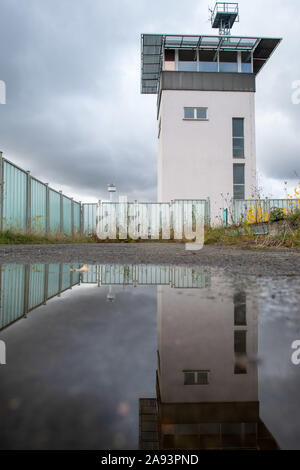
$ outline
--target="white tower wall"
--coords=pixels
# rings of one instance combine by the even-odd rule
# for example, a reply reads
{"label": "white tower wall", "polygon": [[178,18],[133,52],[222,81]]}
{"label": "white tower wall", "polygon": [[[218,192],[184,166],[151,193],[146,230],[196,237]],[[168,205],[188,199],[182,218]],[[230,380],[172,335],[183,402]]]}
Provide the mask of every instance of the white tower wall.
{"label": "white tower wall", "polygon": [[[245,164],[245,198],[253,197],[256,187],[255,119],[255,93],[251,91],[216,91],[182,90],[161,90],[160,103],[158,117],[159,133],[158,144],[158,200],[163,202],[181,198],[194,199],[210,198],[211,206],[211,223],[215,225],[220,223],[223,208],[230,207],[230,200],[233,196],[233,163],[240,163]],[[233,158],[232,123],[232,118],[244,118],[244,140],[245,158]],[[184,107],[207,107],[207,120],[184,120]]]}

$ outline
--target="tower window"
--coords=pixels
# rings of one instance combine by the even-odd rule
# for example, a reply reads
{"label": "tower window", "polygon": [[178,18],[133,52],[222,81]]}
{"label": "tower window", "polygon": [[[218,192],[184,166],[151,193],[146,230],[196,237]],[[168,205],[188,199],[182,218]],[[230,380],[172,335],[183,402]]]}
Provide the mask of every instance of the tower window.
{"label": "tower window", "polygon": [[184,110],[184,119],[197,120],[207,120],[207,108],[203,107],[191,108],[193,107],[185,107]]}
{"label": "tower window", "polygon": [[236,199],[245,199],[245,165],[243,164],[233,164],[233,198]]}
{"label": "tower window", "polygon": [[218,64],[216,51],[212,50],[200,50],[199,53],[199,71],[202,72],[218,72]]}
{"label": "tower window", "polygon": [[234,296],[234,322],[235,326],[242,326],[246,325],[246,293],[241,291],[242,292],[237,292]]}
{"label": "tower window", "polygon": [[184,371],[184,385],[207,385],[209,382],[209,371],[207,370],[199,370],[197,371]]}
{"label": "tower window", "polygon": [[179,50],[178,55],[179,62],[178,65],[178,70],[181,71],[197,71],[197,54],[195,50]]}
{"label": "tower window", "polygon": [[244,158],[244,119],[242,118],[233,118],[232,122],[233,140],[233,157],[236,158]]}
{"label": "tower window", "polygon": [[247,331],[245,330],[237,330],[235,331],[234,332],[234,352],[237,353],[242,354],[246,354],[247,350],[246,345],[246,337]]}
{"label": "tower window", "polygon": [[252,73],[252,61],[251,52],[241,52],[241,72],[244,73]]}
{"label": "tower window", "polygon": [[234,72],[234,73],[238,72],[237,52],[225,51],[221,51],[219,54],[219,71],[222,72]]}

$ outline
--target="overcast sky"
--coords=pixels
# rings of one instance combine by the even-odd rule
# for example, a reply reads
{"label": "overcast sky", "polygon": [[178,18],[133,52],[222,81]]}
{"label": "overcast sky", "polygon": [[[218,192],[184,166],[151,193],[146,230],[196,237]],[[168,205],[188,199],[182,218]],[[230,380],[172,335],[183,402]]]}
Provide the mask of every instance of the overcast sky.
{"label": "overcast sky", "polygon": [[[208,5],[212,6],[215,2],[207,0],[109,0],[0,0],[0,79],[6,82],[7,92],[6,105],[0,105],[0,148],[6,157],[57,189],[62,189],[68,194],[84,201],[93,201],[106,196],[106,184],[113,181],[121,194],[127,194],[130,199],[156,200],[156,166],[157,150],[156,95],[140,95],[140,33],[161,33],[214,34],[208,19]],[[285,179],[292,187],[300,178],[300,105],[291,104],[292,82],[300,79],[300,40],[299,31],[300,19],[299,0],[240,0],[240,23],[235,26],[234,34],[239,35],[283,37],[283,41],[257,79],[256,107],[257,157],[260,185],[264,185],[266,195],[282,196]]]}

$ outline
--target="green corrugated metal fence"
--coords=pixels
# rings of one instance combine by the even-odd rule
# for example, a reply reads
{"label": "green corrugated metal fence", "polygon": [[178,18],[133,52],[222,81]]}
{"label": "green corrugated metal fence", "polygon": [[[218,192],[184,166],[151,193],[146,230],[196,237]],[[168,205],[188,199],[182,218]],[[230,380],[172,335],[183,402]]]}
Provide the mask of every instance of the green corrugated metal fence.
{"label": "green corrugated metal fence", "polygon": [[75,235],[82,232],[82,227],[81,204],[53,189],[46,184],[31,176],[30,173],[20,168],[13,163],[3,158],[0,151],[0,182],[1,186],[0,197],[0,222],[1,224],[0,231],[7,230],[45,234],[63,233],[67,235]]}

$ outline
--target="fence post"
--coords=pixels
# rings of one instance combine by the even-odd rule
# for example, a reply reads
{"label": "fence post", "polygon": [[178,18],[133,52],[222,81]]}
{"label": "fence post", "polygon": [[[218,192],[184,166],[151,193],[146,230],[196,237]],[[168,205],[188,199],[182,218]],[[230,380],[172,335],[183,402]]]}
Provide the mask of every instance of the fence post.
{"label": "fence post", "polygon": [[25,278],[24,283],[25,281],[24,298],[24,308],[23,313],[25,317],[28,312],[29,308],[29,298],[30,280],[30,265],[26,264],[24,268],[25,272]]}
{"label": "fence post", "polygon": [[58,297],[62,296],[61,295],[62,289],[62,280],[63,270],[63,266],[61,263],[59,266],[59,290]]}
{"label": "fence post", "polygon": [[270,199],[269,201],[268,197],[266,197],[265,200],[266,211],[268,215],[268,220],[269,222],[271,208]]}
{"label": "fence post", "polygon": [[3,198],[4,192],[4,183],[3,158],[3,154],[1,150],[0,152],[0,230],[2,233],[3,229],[3,208],[4,196]]}
{"label": "fence post", "polygon": [[46,187],[46,234],[49,234],[50,230],[50,198],[49,183],[45,183]]}
{"label": "fence post", "polygon": [[210,199],[211,198],[207,197],[207,211],[206,222],[207,226],[210,226],[211,224],[211,212],[210,203]]}
{"label": "fence post", "polygon": [[44,265],[44,284],[44,305],[46,304],[48,297],[48,293],[49,275],[49,264],[45,264],[47,265]]}
{"label": "fence post", "polygon": [[79,201],[80,207],[80,218],[79,222],[80,228],[80,235],[83,235],[83,206],[82,201]]}
{"label": "fence post", "polygon": [[27,189],[26,208],[26,231],[28,234],[31,230],[31,178],[30,171],[27,171]]}
{"label": "fence post", "polygon": [[71,229],[72,237],[74,237],[74,201],[72,197],[71,199]]}
{"label": "fence post", "polygon": [[61,190],[59,191],[60,195],[60,229],[61,235],[64,231],[64,220],[63,215],[64,217],[63,210],[63,195]]}

